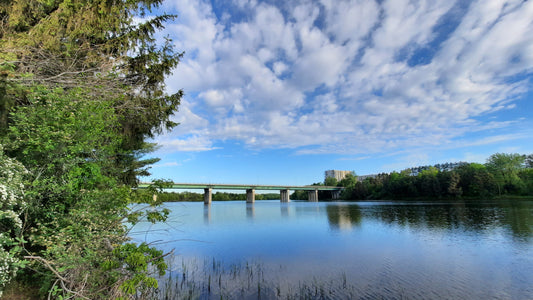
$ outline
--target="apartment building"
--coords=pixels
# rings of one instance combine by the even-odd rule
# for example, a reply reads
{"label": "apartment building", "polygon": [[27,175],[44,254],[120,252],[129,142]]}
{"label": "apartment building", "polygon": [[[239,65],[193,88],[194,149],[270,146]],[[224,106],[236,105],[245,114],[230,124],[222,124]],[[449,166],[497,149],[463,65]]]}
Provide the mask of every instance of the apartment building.
{"label": "apartment building", "polygon": [[339,181],[343,179],[349,174],[355,175],[353,171],[329,170],[326,170],[328,171],[325,171],[325,179],[329,177],[336,178],[338,182]]}

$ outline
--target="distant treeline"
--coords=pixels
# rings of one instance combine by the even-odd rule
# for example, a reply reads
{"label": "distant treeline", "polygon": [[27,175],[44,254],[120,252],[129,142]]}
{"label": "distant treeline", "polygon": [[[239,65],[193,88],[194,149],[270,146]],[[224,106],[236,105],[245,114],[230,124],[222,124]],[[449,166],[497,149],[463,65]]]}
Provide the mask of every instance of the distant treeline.
{"label": "distant treeline", "polygon": [[[203,201],[204,193],[186,192],[165,192],[158,194],[158,200],[165,202],[195,201]],[[223,201],[242,200],[246,200],[246,193],[237,193],[217,192],[212,194],[212,201]],[[255,194],[255,200],[280,200],[280,193],[269,193],[267,194]]]}
{"label": "distant treeline", "polygon": [[[384,199],[448,198],[491,198],[499,196],[533,196],[533,155],[527,155],[496,153],[489,157],[485,164],[471,163],[460,163],[452,168],[447,167],[443,168],[441,164],[430,167],[417,167],[415,172],[411,169],[407,169],[400,172],[385,173],[358,181],[356,176],[350,175],[338,182],[335,178],[327,178],[324,184],[328,186],[332,185],[345,187],[340,198],[345,200]],[[294,193],[290,199],[306,199],[307,195],[303,193]],[[319,199],[331,199],[331,195],[326,192],[319,194]]]}

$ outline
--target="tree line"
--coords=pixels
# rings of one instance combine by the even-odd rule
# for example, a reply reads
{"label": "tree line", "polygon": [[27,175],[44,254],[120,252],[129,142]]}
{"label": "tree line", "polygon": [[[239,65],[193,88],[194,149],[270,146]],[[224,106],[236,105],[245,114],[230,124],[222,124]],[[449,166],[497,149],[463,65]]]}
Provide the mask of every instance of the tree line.
{"label": "tree line", "polygon": [[[350,200],[382,199],[453,198],[464,198],[479,199],[512,196],[533,196],[533,155],[528,155],[497,153],[490,156],[485,164],[473,163],[461,163],[453,168],[439,168],[443,165],[417,168],[417,175],[413,175],[412,169],[407,169],[400,172],[383,173],[371,178],[366,178],[362,181],[357,181],[357,176],[349,175],[339,182],[334,178],[327,178],[324,183],[326,185],[341,186],[345,188],[341,195],[341,199]],[[323,195],[324,200],[329,195]]]}
{"label": "tree line", "polygon": [[[148,168],[158,159],[145,157],[156,145],[145,142],[162,131],[177,126],[170,118],[178,108],[183,92],[165,93],[164,79],[177,65],[183,54],[174,50],[170,39],[156,40],[155,33],[176,16],[156,13],[163,0],[98,0],[82,1],[60,0],[38,0],[34,1],[0,1],[0,293],[19,287],[13,294],[21,298],[82,299],[138,298],[158,286],[153,274],[166,272],[165,253],[145,243],[137,244],[129,242],[126,222],[133,224],[144,219],[153,222],[165,220],[169,212],[159,207],[162,201],[154,201],[152,196],[168,184],[163,181],[156,181],[154,187],[147,190],[131,189],[137,185],[137,175],[149,175]],[[150,210],[133,210],[139,202],[150,206]]]}
{"label": "tree line", "polygon": [[[197,202],[204,201],[204,194],[192,192],[181,192],[177,193],[173,192],[164,192],[159,194],[158,195],[158,200],[165,202],[173,202],[190,201]],[[246,193],[235,193],[221,192],[217,192],[212,194],[212,201],[242,201],[246,200]],[[265,194],[255,194],[255,200],[280,200],[280,193],[267,193]]]}

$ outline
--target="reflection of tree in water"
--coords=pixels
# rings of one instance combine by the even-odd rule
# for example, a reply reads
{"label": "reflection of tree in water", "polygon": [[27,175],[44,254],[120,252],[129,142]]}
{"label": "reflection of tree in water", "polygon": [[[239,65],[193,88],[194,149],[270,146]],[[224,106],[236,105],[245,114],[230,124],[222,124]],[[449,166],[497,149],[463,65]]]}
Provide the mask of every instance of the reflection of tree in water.
{"label": "reflection of tree in water", "polygon": [[359,206],[355,205],[337,205],[331,204],[326,207],[328,219],[329,224],[332,229],[339,230],[350,229],[361,224],[362,216]]}
{"label": "reflection of tree in water", "polygon": [[403,203],[384,205],[369,206],[363,213],[365,217],[377,219],[390,224],[420,228],[440,229],[449,230],[458,229],[468,231],[488,231],[497,228],[503,228],[510,231],[514,237],[522,239],[528,239],[533,237],[533,202],[529,201],[500,201],[490,202],[457,202],[438,204]]}

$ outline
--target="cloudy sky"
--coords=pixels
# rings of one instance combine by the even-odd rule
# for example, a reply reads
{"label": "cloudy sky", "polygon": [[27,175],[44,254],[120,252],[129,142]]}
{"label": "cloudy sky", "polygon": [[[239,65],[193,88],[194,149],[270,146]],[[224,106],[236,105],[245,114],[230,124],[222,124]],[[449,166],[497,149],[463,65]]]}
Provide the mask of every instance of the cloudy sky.
{"label": "cloudy sky", "polygon": [[496,152],[533,154],[533,1],[369,0],[296,0],[292,1],[218,0],[166,0],[160,10],[179,15],[162,33],[173,39],[177,50],[186,52],[183,60],[166,82],[169,93],[183,88],[185,96],[174,120],[182,124],[154,140],[162,146],[155,154],[162,159],[152,170],[154,178],[168,178],[180,182],[291,184],[306,184],[322,181],[326,169],[352,170],[360,175],[404,169],[409,167],[455,161],[484,162],[487,157]]}

